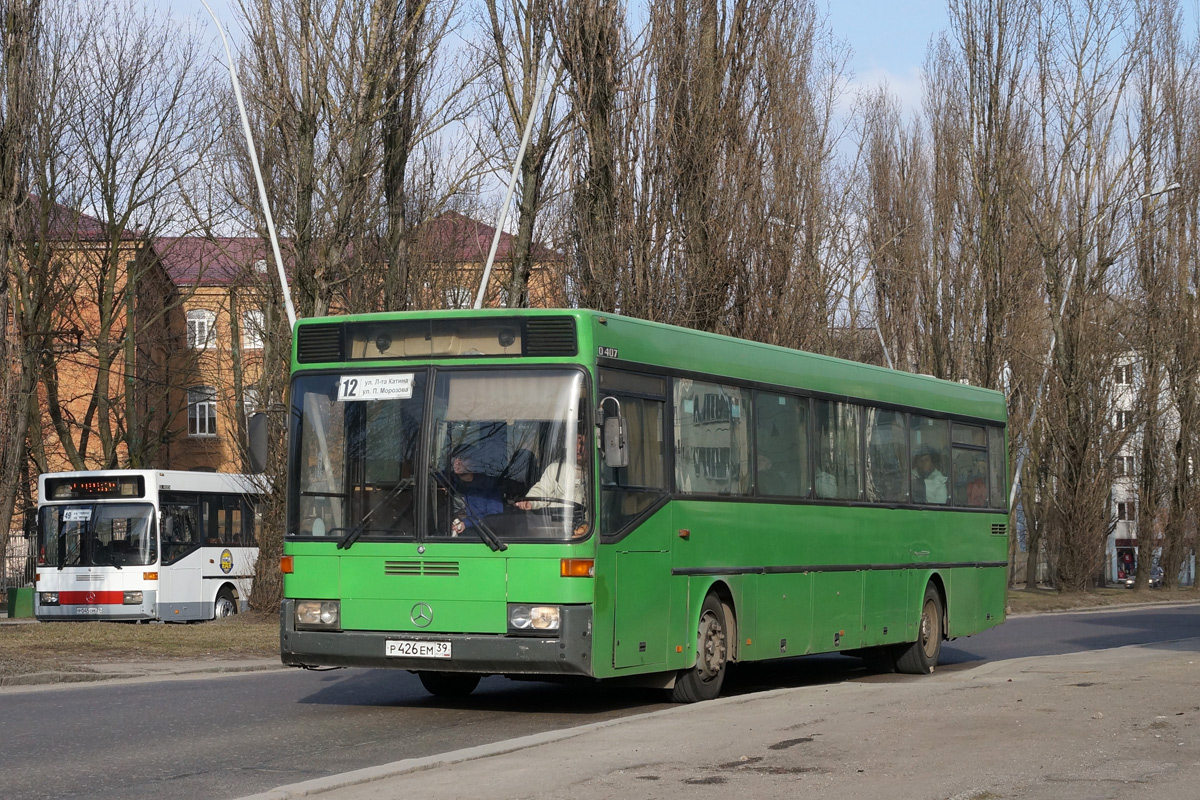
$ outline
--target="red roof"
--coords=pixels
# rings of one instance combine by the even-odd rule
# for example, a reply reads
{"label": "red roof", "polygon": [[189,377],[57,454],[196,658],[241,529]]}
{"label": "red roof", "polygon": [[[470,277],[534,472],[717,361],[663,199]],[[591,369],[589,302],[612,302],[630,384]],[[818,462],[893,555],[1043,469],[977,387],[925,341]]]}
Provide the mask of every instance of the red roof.
{"label": "red roof", "polygon": [[[51,240],[58,241],[100,242],[110,239],[109,226],[100,220],[82,212],[59,203],[53,203],[49,210],[49,219],[48,234]],[[27,223],[35,230],[41,225],[41,220],[37,218],[38,214],[45,213],[45,202],[39,196],[31,194],[25,211]],[[137,231],[122,229],[119,238],[123,241],[136,240],[139,235]]]}
{"label": "red roof", "polygon": [[[274,257],[268,245],[259,237],[164,237],[155,240],[155,247],[161,262],[176,285],[230,285],[261,273],[253,265],[263,260],[272,280],[275,272]],[[416,234],[418,257],[448,264],[484,263],[496,228],[455,212],[447,212],[419,227]],[[505,232],[500,239],[496,259],[501,262],[510,260],[515,237]],[[533,249],[535,261],[561,261],[561,254],[535,243]],[[290,240],[284,239],[280,242],[287,265]]]}
{"label": "red roof", "polygon": [[[447,212],[422,225],[417,232],[418,247],[428,258],[461,263],[482,263],[486,261],[495,233],[495,227],[470,218],[457,212]],[[495,261],[511,261],[515,237],[508,233],[502,233],[499,241]],[[559,253],[534,243],[533,248],[534,260],[541,262],[562,260]]]}
{"label": "red roof", "polygon": [[266,244],[260,237],[183,237],[167,238],[155,239],[155,248],[162,264],[175,285],[204,285],[217,286],[234,284],[261,273],[254,266],[262,260],[273,279],[274,271],[274,256]]}

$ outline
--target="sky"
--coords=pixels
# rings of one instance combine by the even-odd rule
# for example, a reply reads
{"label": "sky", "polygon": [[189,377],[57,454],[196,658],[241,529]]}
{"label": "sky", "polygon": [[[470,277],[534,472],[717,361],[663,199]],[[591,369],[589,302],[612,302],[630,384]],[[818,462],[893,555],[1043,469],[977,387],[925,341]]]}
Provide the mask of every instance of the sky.
{"label": "sky", "polygon": [[848,44],[853,51],[849,66],[853,73],[852,86],[865,88],[877,86],[885,82],[907,110],[919,108],[921,97],[921,70],[931,38],[948,27],[946,0],[828,0],[829,25],[834,35]]}
{"label": "sky", "polygon": [[[874,87],[884,80],[908,107],[911,100],[919,103],[920,71],[930,38],[947,26],[946,0],[817,0],[827,5],[830,25],[835,35],[852,47],[853,55],[850,65],[855,75],[854,84]],[[204,21],[209,19],[199,0],[152,0],[178,18],[186,18],[201,14]],[[229,33],[236,38],[236,27],[230,10],[237,0],[207,0]]]}

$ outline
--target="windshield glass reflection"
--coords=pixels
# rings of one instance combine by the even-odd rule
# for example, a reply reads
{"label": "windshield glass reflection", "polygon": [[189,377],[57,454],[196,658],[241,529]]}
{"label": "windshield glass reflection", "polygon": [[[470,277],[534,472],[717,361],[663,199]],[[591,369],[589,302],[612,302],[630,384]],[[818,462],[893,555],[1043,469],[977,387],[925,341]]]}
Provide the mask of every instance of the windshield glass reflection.
{"label": "windshield glass reflection", "polygon": [[[344,548],[363,538],[414,538],[485,542],[493,549],[504,549],[508,540],[565,540],[586,536],[592,525],[588,485],[590,442],[584,420],[585,374],[576,370],[466,370],[440,372],[432,382],[422,370],[387,376],[365,374],[301,376],[292,390],[292,481],[289,487],[289,536],[337,539]],[[369,377],[384,396],[360,394]],[[425,420],[425,408],[432,392],[433,416]]]}

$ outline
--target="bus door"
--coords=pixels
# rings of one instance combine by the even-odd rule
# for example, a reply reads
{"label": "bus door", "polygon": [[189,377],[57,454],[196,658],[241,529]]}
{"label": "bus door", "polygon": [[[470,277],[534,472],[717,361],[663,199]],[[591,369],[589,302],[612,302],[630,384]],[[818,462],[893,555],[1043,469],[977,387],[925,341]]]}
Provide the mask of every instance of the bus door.
{"label": "bus door", "polygon": [[206,605],[203,601],[202,572],[201,533],[198,496],[194,494],[164,492],[160,501],[161,561],[159,581],[158,617],[166,622],[208,618]]}
{"label": "bus door", "polygon": [[232,582],[237,588],[239,602],[248,598],[255,567],[257,543],[254,528],[254,508],[249,498],[239,494],[221,493],[201,495],[203,538],[200,567],[202,585],[199,591],[207,619],[207,610],[222,585]]}
{"label": "bus door", "polygon": [[[629,466],[615,469],[602,465],[601,480],[602,533],[612,538],[614,618],[613,668],[621,668],[665,663],[672,624],[681,622],[686,608],[672,608],[670,509],[660,506],[667,493],[665,419],[665,379],[601,370],[601,396],[616,399],[626,423]],[[617,404],[605,402],[602,409],[606,415],[616,414]],[[616,388],[653,396],[617,393]]]}

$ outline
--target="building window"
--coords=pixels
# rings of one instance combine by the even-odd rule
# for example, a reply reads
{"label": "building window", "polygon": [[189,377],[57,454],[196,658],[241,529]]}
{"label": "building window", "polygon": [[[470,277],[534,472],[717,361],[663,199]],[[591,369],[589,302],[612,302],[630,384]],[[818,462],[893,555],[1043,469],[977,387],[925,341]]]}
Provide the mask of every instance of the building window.
{"label": "building window", "polygon": [[1116,456],[1115,473],[1118,476],[1133,476],[1136,474],[1135,469],[1134,456]]}
{"label": "building window", "polygon": [[207,349],[215,344],[215,313],[206,309],[196,309],[187,312],[187,339],[188,347],[194,349]]}
{"label": "building window", "polygon": [[1125,502],[1119,502],[1116,504],[1117,508],[1117,512],[1116,514],[1117,520],[1128,520],[1132,519],[1132,504]]}
{"label": "building window", "polygon": [[211,386],[197,386],[188,389],[188,430],[189,436],[213,436],[217,435],[216,422],[216,389]]}
{"label": "building window", "polygon": [[1132,418],[1132,411],[1128,410],[1118,410],[1115,415],[1115,425],[1118,430],[1123,430],[1131,424]]}
{"label": "building window", "polygon": [[453,285],[444,290],[444,301],[446,308],[455,309],[467,309],[472,307],[474,298],[471,289],[465,286],[459,285]]}
{"label": "building window", "polygon": [[242,340],[244,349],[260,349],[264,346],[265,326],[265,316],[263,310],[252,309],[244,312],[242,316]]}
{"label": "building window", "polygon": [[259,391],[254,388],[246,388],[243,393],[243,412],[247,421],[247,430],[248,428],[248,421],[250,416],[259,411]]}
{"label": "building window", "polygon": [[1115,373],[1117,385],[1133,385],[1133,363],[1117,365]]}

